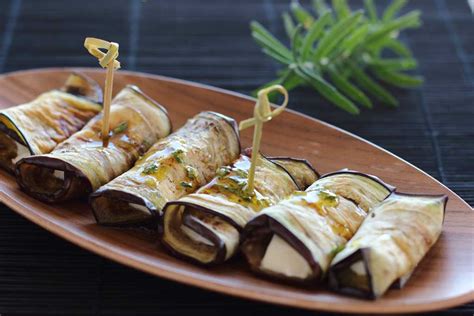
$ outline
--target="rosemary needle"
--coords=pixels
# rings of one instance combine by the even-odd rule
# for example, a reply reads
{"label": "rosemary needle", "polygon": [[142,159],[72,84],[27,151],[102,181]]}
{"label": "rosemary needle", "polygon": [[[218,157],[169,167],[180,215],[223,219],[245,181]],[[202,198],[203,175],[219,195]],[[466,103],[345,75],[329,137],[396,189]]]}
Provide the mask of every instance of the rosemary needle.
{"label": "rosemary needle", "polygon": [[[278,72],[278,77],[265,85],[280,84],[290,90],[302,85],[310,86],[331,103],[352,114],[360,113],[358,106],[372,108],[372,102],[367,95],[372,96],[381,103],[393,107],[398,105],[398,101],[379,81],[389,85],[405,88],[411,88],[420,85],[424,81],[421,77],[408,74],[403,71],[416,69],[418,63],[412,56],[411,50],[398,39],[400,32],[406,29],[419,27],[421,23],[419,11],[412,11],[399,17],[399,12],[407,2],[406,0],[394,0],[379,17],[373,0],[364,0],[364,10],[352,11],[346,0],[332,0],[330,6],[323,0],[313,0],[314,15],[295,1],[291,2],[290,11],[283,13],[282,17],[285,31],[290,41],[289,49],[263,26],[254,20],[251,24],[252,36],[264,53],[281,64],[284,68]],[[386,58],[386,52],[390,52],[397,57]]]}

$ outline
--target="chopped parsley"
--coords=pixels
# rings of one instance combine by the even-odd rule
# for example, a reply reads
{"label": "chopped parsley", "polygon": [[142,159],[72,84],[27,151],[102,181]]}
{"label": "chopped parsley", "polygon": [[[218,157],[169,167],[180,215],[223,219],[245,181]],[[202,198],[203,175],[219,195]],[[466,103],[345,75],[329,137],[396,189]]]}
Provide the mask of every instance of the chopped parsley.
{"label": "chopped parsley", "polygon": [[192,188],[193,186],[193,184],[189,182],[182,181],[180,184],[182,187],[187,188]]}
{"label": "chopped parsley", "polygon": [[220,167],[216,172],[217,176],[220,178],[222,178],[229,174],[231,171],[231,167],[227,166],[222,166],[224,167]]}
{"label": "chopped parsley", "polygon": [[337,248],[332,249],[331,254],[334,256],[343,250],[345,247],[344,245],[340,245],[336,247]]}
{"label": "chopped parsley", "polygon": [[150,164],[143,169],[142,173],[145,174],[150,174],[155,173],[158,169],[159,166],[156,163],[152,163]]}
{"label": "chopped parsley", "polygon": [[197,171],[194,167],[190,166],[187,166],[185,167],[186,171],[187,177],[192,180],[196,179],[197,175]]}
{"label": "chopped parsley", "polygon": [[126,121],[124,121],[120,123],[113,129],[113,133],[115,134],[118,134],[124,132],[128,127],[128,122]]}
{"label": "chopped parsley", "polygon": [[325,190],[321,190],[318,195],[319,197],[323,202],[324,203],[329,206],[334,206],[338,204],[338,199],[337,195],[332,192]]}
{"label": "chopped parsley", "polygon": [[179,149],[175,151],[172,154],[173,158],[179,163],[183,163],[183,159],[182,154],[184,153],[182,149]]}

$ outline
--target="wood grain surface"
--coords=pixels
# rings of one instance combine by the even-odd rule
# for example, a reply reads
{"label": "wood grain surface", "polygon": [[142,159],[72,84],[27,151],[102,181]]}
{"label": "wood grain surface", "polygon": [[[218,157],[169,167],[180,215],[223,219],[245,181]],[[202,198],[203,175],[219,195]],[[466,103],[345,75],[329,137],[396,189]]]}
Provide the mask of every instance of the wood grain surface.
{"label": "wood grain surface", "polygon": [[[257,278],[249,273],[240,258],[216,269],[204,269],[172,258],[161,249],[154,234],[141,230],[129,230],[98,227],[94,221],[89,208],[85,202],[77,201],[54,206],[41,203],[19,191],[13,178],[4,172],[0,173],[0,200],[14,210],[35,223],[73,243],[115,261],[157,276],[215,291],[246,298],[308,309],[360,313],[383,313],[429,311],[457,305],[474,300],[473,242],[474,234],[474,211],[465,201],[435,179],[398,157],[358,137],[323,122],[292,111],[287,111],[265,126],[262,152],[272,155],[289,155],[308,158],[322,174],[345,167],[373,174],[398,187],[399,192],[439,194],[446,193],[449,197],[444,229],[441,238],[416,270],[414,275],[403,290],[392,290],[383,298],[375,302],[349,298],[332,293],[321,287],[306,289],[282,285]],[[126,84],[135,84],[169,110],[175,129],[183,124],[186,119],[203,110],[214,110],[233,117],[239,121],[252,115],[254,101],[242,95],[206,86],[158,76],[128,72],[119,72],[116,77],[114,94]],[[0,77],[0,108],[6,107],[30,100],[40,93],[60,86],[71,69],[45,69],[12,73]],[[83,72],[102,82],[105,73],[88,69],[74,69]],[[243,146],[249,146],[251,138],[251,131],[245,131],[242,135]]]}

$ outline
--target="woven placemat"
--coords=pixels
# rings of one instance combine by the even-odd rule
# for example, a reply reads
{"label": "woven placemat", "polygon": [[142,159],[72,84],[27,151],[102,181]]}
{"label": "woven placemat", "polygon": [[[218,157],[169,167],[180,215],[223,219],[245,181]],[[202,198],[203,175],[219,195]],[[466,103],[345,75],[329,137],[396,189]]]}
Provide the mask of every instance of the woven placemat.
{"label": "woven placemat", "polygon": [[[272,79],[278,66],[261,53],[250,37],[248,23],[255,18],[284,39],[280,15],[288,7],[288,1],[238,1],[182,0],[178,1],[104,0],[61,1],[5,0],[0,2],[0,73],[22,69],[57,66],[97,66],[83,49],[82,43],[85,36],[103,37],[120,43],[121,59],[124,69],[142,71],[197,81],[245,93]],[[412,91],[394,90],[401,102],[400,109],[391,110],[377,104],[372,111],[364,110],[359,117],[350,116],[333,107],[309,90],[299,89],[292,92],[290,107],[353,132],[395,153],[436,177],[474,206],[474,21],[466,0],[425,0],[410,1],[408,9],[422,9],[424,28],[405,33],[404,38],[420,61],[420,73],[426,78],[422,89]],[[236,299],[163,280],[116,264],[84,251],[44,231],[2,206],[0,212],[0,314],[20,313],[43,314],[156,314],[249,315],[267,313],[275,315],[309,315],[314,313]],[[474,305],[470,304],[441,312],[448,315],[473,315]],[[361,6],[361,1],[350,1],[353,7]],[[377,1],[382,8],[387,1]]]}

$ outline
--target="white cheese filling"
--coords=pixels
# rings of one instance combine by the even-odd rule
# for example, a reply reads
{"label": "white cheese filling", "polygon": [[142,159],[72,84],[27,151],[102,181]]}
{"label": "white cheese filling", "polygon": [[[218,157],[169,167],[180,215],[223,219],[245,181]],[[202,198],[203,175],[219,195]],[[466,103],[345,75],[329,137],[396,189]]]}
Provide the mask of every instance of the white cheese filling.
{"label": "white cheese filling", "polygon": [[31,154],[29,149],[25,146],[15,141],[15,142],[17,149],[17,155],[16,157],[12,159],[12,163],[14,164],[21,159],[27,156],[30,156]]}
{"label": "white cheese filling", "polygon": [[65,175],[64,171],[60,170],[54,170],[53,175],[56,178],[62,180],[64,180],[64,173]]}
{"label": "white cheese filling", "polygon": [[141,211],[148,214],[149,212],[148,208],[145,206],[140,204],[132,203],[128,203],[129,207],[131,207],[133,209]]}
{"label": "white cheese filling", "polygon": [[350,266],[351,271],[352,271],[356,274],[360,276],[364,276],[366,275],[366,271],[365,266],[363,261],[362,260],[354,263]]}
{"label": "white cheese filling", "polygon": [[183,233],[194,241],[200,243],[207,244],[205,245],[213,246],[214,244],[208,239],[195,232],[195,231],[184,225],[181,225],[181,230]]}
{"label": "white cheese filling", "polygon": [[308,277],[312,272],[310,266],[305,258],[278,235],[274,235],[267,248],[264,256],[260,264],[260,268],[265,271],[269,271],[290,277],[304,279]]}

